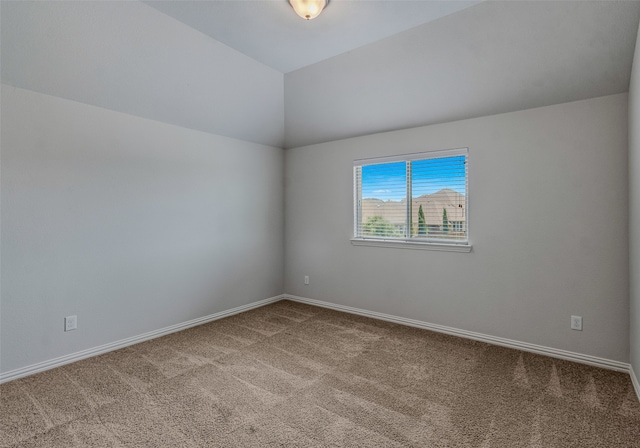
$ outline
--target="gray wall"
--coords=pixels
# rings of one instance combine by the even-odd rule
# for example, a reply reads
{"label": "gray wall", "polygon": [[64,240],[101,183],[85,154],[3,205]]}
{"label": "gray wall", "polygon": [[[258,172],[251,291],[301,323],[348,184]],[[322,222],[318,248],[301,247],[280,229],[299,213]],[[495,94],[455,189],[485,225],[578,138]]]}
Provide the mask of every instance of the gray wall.
{"label": "gray wall", "polygon": [[630,238],[630,354],[630,360],[636,375],[640,375],[640,33],[635,50],[634,63],[632,71],[629,93],[629,206],[630,214],[629,218]]}
{"label": "gray wall", "polygon": [[[619,94],[594,99],[395,132],[379,134],[288,150],[285,156],[285,292],[296,295],[477,332],[627,362],[629,355],[628,219],[627,152],[627,94]],[[458,147],[469,147],[470,198],[469,203],[471,254],[354,246],[349,242],[353,229],[352,166],[353,159]],[[584,316],[584,332],[569,330],[571,314]],[[310,275],[310,286],[303,285],[304,274]]]}
{"label": "gray wall", "polygon": [[[1,242],[2,246],[0,362],[4,372],[193,319],[280,294],[283,288],[283,149],[208,134],[8,86],[2,85]],[[63,316],[78,315],[78,331],[63,333]]]}

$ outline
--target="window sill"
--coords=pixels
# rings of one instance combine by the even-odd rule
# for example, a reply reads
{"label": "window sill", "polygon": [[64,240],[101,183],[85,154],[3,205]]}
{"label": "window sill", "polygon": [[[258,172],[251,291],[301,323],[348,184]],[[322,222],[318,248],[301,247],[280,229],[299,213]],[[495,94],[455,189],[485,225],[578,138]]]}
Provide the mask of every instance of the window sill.
{"label": "window sill", "polygon": [[453,252],[468,253],[472,251],[472,244],[439,243],[427,242],[405,241],[378,239],[351,238],[351,244],[357,246],[368,246],[407,249],[430,250],[438,251]]}

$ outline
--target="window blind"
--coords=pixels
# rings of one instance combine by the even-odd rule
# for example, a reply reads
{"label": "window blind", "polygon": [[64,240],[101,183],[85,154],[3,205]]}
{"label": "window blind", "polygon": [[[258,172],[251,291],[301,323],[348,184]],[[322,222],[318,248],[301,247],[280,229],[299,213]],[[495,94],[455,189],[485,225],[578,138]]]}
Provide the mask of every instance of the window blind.
{"label": "window blind", "polygon": [[467,164],[468,148],[437,151],[371,159],[354,160],[354,234],[356,238],[402,240],[416,242],[443,242],[468,243],[468,168]]}

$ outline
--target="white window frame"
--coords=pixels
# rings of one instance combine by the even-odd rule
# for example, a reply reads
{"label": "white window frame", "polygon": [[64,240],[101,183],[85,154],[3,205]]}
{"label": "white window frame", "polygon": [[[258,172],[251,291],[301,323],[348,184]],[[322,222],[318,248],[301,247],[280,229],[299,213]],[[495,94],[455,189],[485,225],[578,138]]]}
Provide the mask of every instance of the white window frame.
{"label": "white window frame", "polygon": [[[456,252],[471,252],[472,248],[469,238],[469,163],[469,148],[456,148],[451,149],[431,151],[400,155],[353,160],[353,188],[354,208],[353,237],[350,244],[357,246],[366,246],[430,250]],[[356,171],[363,166],[369,165],[400,162],[408,162],[429,159],[459,156],[466,156],[466,189],[465,202],[466,240],[449,240],[443,239],[427,241],[409,237],[399,238],[363,237],[358,235],[358,225],[361,221],[361,214],[362,186]],[[410,170],[407,170],[407,204],[412,199]],[[407,207],[407,225],[411,225],[410,207]]]}

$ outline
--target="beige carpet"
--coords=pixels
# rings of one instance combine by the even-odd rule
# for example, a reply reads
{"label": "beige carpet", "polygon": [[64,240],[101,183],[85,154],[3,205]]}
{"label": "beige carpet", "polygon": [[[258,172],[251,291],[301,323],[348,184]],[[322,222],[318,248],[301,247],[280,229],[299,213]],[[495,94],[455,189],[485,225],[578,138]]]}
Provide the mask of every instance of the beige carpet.
{"label": "beige carpet", "polygon": [[281,302],[0,386],[0,446],[5,447],[506,447],[640,447],[640,408],[628,375],[291,302]]}

